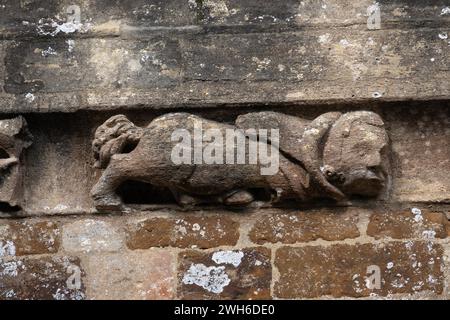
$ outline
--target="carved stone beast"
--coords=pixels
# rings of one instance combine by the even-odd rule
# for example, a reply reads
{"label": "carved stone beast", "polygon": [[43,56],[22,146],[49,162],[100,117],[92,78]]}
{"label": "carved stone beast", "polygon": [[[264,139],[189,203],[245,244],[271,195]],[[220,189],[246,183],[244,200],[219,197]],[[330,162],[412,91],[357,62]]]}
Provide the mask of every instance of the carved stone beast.
{"label": "carved stone beast", "polygon": [[[323,114],[312,121],[276,112],[257,112],[239,116],[234,125],[226,124],[201,118],[188,113],[171,113],[156,118],[146,127],[137,127],[123,115],[117,115],[110,118],[96,130],[93,148],[97,166],[105,170],[91,192],[96,206],[99,210],[121,210],[122,201],[115,191],[124,182],[130,180],[140,181],[171,190],[180,204],[219,203],[231,206],[244,206],[254,201],[254,190],[263,189],[272,195],[271,201],[275,202],[290,199],[306,201],[316,198],[331,198],[340,201],[351,195],[376,197],[389,182],[388,147],[389,141],[382,119],[374,112],[359,111],[346,113],[332,112]],[[172,133],[179,128],[191,133],[200,122],[203,130],[214,129],[225,134],[226,129],[269,129],[279,129],[279,144],[271,141],[261,142],[258,136],[246,136],[247,142],[251,139],[257,139],[259,144],[266,142],[268,149],[279,148],[279,171],[272,175],[261,175],[262,163],[250,164],[175,164],[171,156],[175,144],[172,140]]]}
{"label": "carved stone beast", "polygon": [[31,145],[32,137],[28,130],[26,121],[23,117],[19,116],[18,117],[11,119],[0,120],[0,203],[5,203],[13,207],[21,204],[22,192],[22,176],[21,155],[24,149]]}

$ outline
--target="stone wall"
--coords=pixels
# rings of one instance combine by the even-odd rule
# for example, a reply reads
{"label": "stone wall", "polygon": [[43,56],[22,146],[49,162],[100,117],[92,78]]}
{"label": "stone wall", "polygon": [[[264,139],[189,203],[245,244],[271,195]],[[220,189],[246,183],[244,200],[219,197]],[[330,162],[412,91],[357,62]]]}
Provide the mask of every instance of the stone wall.
{"label": "stone wall", "polygon": [[[450,80],[450,9],[447,1],[379,1],[381,27],[368,29],[368,8],[375,4],[371,1],[338,1],[183,0],[157,1],[51,0],[0,1],[0,120],[23,116],[34,139],[21,156],[23,173],[21,206],[0,205],[0,299],[182,299],[427,298],[450,299]],[[328,111],[370,110],[382,116],[390,139],[391,182],[383,196],[375,199],[354,198],[344,203],[321,200],[306,204],[262,205],[235,211],[218,206],[184,209],[160,194],[133,189],[126,212],[108,213],[96,210],[89,192],[102,173],[94,165],[91,145],[96,128],[112,115],[121,113],[140,126],[167,112],[184,111],[230,124],[242,113],[267,110],[312,119]]]}

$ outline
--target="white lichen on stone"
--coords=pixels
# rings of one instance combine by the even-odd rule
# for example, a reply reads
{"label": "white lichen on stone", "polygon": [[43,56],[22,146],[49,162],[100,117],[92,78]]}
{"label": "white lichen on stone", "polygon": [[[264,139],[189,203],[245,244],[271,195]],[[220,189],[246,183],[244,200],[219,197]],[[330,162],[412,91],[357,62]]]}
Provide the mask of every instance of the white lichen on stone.
{"label": "white lichen on stone", "polygon": [[191,9],[193,9],[197,8],[197,4],[196,0],[188,0],[188,4]]}
{"label": "white lichen on stone", "polygon": [[[67,34],[73,33],[78,31],[83,32],[88,31],[92,26],[89,24],[84,25],[80,23],[71,22],[59,23],[51,19],[47,22],[44,21],[44,19],[40,19],[36,27],[38,34],[44,36],[50,36],[54,37],[61,32]],[[52,31],[47,31],[50,29]]]}
{"label": "white lichen on stone", "polygon": [[329,33],[325,33],[327,34],[320,35],[318,39],[318,42],[322,44],[325,44],[330,42],[331,36]]}
{"label": "white lichen on stone", "polygon": [[225,271],[225,267],[222,266],[218,267],[213,266],[207,267],[203,264],[193,264],[184,275],[182,281],[185,285],[194,284],[203,288],[208,291],[216,294],[220,294],[223,290],[231,281]]}
{"label": "white lichen on stone", "polygon": [[417,222],[422,222],[423,220],[423,218],[421,210],[418,208],[413,208],[412,207],[411,212],[414,216],[414,221]]}
{"label": "white lichen on stone", "polygon": [[27,93],[25,96],[25,101],[29,103],[33,102],[35,99],[35,98],[34,94],[30,93]]}
{"label": "white lichen on stone", "polygon": [[271,62],[271,60],[267,58],[260,59],[257,57],[252,57],[251,61],[257,64],[257,71],[261,71],[267,69]]}
{"label": "white lichen on stone", "polygon": [[341,39],[339,42],[340,45],[344,47],[346,47],[350,45],[349,41],[345,39]]}
{"label": "white lichen on stone", "polygon": [[9,256],[15,256],[16,252],[16,248],[13,242],[9,240],[7,240],[4,244],[1,240],[0,243],[0,257]]}
{"label": "white lichen on stone", "polygon": [[426,239],[435,239],[436,233],[434,230],[424,230],[422,233],[423,238]]}
{"label": "white lichen on stone", "polygon": [[8,262],[4,262],[2,265],[3,270],[1,270],[0,275],[6,276],[15,277],[18,275],[18,270],[19,272],[20,267],[22,267],[22,261],[12,261]]}
{"label": "white lichen on stone", "polygon": [[448,34],[444,32],[443,33],[439,33],[438,36],[440,39],[444,40],[448,38]]}
{"label": "white lichen on stone", "polygon": [[8,298],[12,298],[16,297],[16,294],[14,290],[12,289],[10,290],[5,293],[5,297]]}
{"label": "white lichen on stone", "polygon": [[76,42],[72,39],[68,39],[66,42],[68,46],[68,52],[72,53],[74,49],[75,43]]}
{"label": "white lichen on stone", "polygon": [[55,206],[53,210],[58,211],[63,211],[69,208],[69,207],[63,204],[59,204]]}
{"label": "white lichen on stone", "polygon": [[215,263],[220,264],[230,264],[234,266],[234,267],[238,267],[240,264],[244,255],[245,254],[241,251],[233,251],[228,250],[224,251],[219,251],[214,253],[212,257],[212,259]]}
{"label": "white lichen on stone", "polygon": [[450,7],[444,7],[443,9],[442,7],[441,14],[442,15],[450,15]]}
{"label": "white lichen on stone", "polygon": [[47,57],[51,55],[57,55],[56,49],[55,51],[52,47],[48,47],[47,49],[43,50],[42,50],[41,54],[43,57]]}

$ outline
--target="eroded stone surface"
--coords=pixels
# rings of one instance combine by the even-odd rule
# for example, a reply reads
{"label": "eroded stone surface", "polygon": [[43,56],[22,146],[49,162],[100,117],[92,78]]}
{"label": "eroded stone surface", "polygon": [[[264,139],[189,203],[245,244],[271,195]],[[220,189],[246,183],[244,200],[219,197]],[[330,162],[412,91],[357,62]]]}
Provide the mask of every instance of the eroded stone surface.
{"label": "eroded stone surface", "polygon": [[27,220],[22,222],[16,221],[18,222],[12,221],[0,223],[0,257],[13,256],[18,256],[36,254],[56,253],[58,251],[60,244],[60,230],[57,223],[49,221],[37,221]]}
{"label": "eroded stone surface", "polygon": [[69,252],[111,252],[117,251],[121,249],[123,245],[122,236],[117,228],[110,223],[106,221],[90,219],[83,219],[75,222],[68,223],[63,226],[62,243],[65,250]]}
{"label": "eroded stone surface", "polygon": [[249,26],[270,24],[275,25],[284,25],[293,26],[331,24],[359,24],[365,27],[368,19],[367,14],[368,8],[377,5],[381,10],[383,19],[382,26],[390,25],[394,22],[401,23],[413,22],[432,17],[437,21],[444,23],[446,16],[440,14],[445,7],[445,2],[421,1],[408,6],[406,2],[379,1],[375,3],[371,0],[360,0],[356,1],[344,0],[299,1],[295,0],[286,0],[262,4],[257,0],[248,0],[244,1],[234,0],[202,0],[203,19],[207,24],[222,25],[245,25]]}
{"label": "eroded stone surface", "polygon": [[393,199],[397,201],[410,202],[430,201],[435,202],[449,202],[450,196],[450,109],[439,107],[430,109],[404,108],[397,108],[391,112],[386,112],[386,119],[391,121],[390,126],[390,134],[392,142],[392,149],[393,161],[396,168],[393,177]]}
{"label": "eroded stone surface", "polygon": [[258,248],[248,248],[241,250],[222,250],[209,253],[194,251],[186,251],[179,254],[178,281],[178,296],[183,299],[270,299],[270,286],[272,270],[270,260],[270,250],[266,248],[260,247]]}
{"label": "eroded stone surface", "polygon": [[210,248],[225,245],[235,245],[239,237],[238,223],[228,217],[221,217],[217,216],[211,217],[203,217],[190,215],[185,217],[175,218],[152,218],[136,223],[130,223],[127,229],[127,246],[131,249],[146,249],[152,247],[164,247],[171,246],[185,248],[193,247],[204,248]]}
{"label": "eroded stone surface", "polygon": [[[71,111],[83,109],[110,110],[122,107],[141,108],[188,107],[193,104],[207,108],[222,103],[230,106],[241,104],[294,102],[311,104],[371,101],[380,101],[443,98],[448,97],[450,91],[445,68],[448,57],[448,40],[439,39],[439,33],[449,33],[448,28],[403,30],[399,29],[369,30],[345,29],[344,34],[340,28],[334,29],[276,33],[203,34],[181,35],[178,39],[151,34],[145,41],[112,38],[100,39],[75,39],[75,49],[71,53],[65,39],[42,39],[9,43],[5,48],[5,93],[0,98],[3,105],[2,112],[49,111]],[[32,103],[26,102],[25,95],[31,92],[36,98]],[[45,56],[49,46],[59,54]],[[78,92],[72,91],[73,83],[77,83]],[[437,9],[432,19],[441,15]],[[145,52],[149,53],[150,59],[145,58]]]}
{"label": "eroded stone surface", "polygon": [[22,300],[26,299],[37,300],[43,299],[48,300],[80,300],[85,298],[84,270],[81,268],[79,258],[64,257],[42,257],[38,259],[22,259],[4,260],[0,261],[0,299],[10,300]]}
{"label": "eroded stone surface", "polygon": [[377,239],[388,237],[396,239],[419,238],[419,239],[442,238],[446,238],[449,227],[449,223],[444,213],[440,212],[432,212],[428,210],[422,210],[418,208],[413,208],[410,210],[400,211],[394,211],[380,212],[372,214],[370,218],[370,222],[367,229],[367,234]]}
{"label": "eroded stone surface", "polygon": [[174,298],[175,290],[175,258],[173,254],[167,251],[162,251],[157,249],[134,252],[125,252],[110,254],[103,253],[89,256],[87,265],[89,270],[88,277],[89,281],[88,288],[89,299],[136,300],[165,299],[170,299]]}
{"label": "eroded stone surface", "polygon": [[[295,248],[284,247],[276,251],[275,264],[281,276],[275,285],[275,296],[282,298],[310,298],[328,295],[335,297],[347,296],[354,297],[363,297],[373,295],[385,296],[396,293],[411,294],[427,290],[439,295],[443,290],[444,276],[442,271],[443,261],[443,250],[440,245],[429,242],[395,242],[384,244],[358,244],[354,245],[340,244],[327,247],[317,246],[311,246]],[[380,275],[379,290],[375,280],[376,274]]]}
{"label": "eroded stone surface", "polygon": [[280,243],[289,243],[313,241],[321,238],[328,241],[344,240],[350,238],[357,238],[360,234],[357,226],[358,220],[358,210],[350,209],[336,209],[331,210],[313,211],[282,213],[276,213],[259,217],[250,231],[249,236],[252,241],[258,244],[282,242]]}

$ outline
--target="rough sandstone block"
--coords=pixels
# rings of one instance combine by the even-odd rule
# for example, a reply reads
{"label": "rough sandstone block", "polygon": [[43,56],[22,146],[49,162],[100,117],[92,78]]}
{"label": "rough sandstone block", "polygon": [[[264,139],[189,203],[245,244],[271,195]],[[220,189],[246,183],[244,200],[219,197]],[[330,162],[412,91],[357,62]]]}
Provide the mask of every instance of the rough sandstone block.
{"label": "rough sandstone block", "polygon": [[444,213],[438,212],[423,211],[417,208],[411,210],[399,212],[391,211],[376,213],[371,215],[369,224],[367,230],[367,234],[377,239],[388,237],[395,239],[420,238],[424,239],[437,238],[446,238],[449,227],[449,223]]}
{"label": "rough sandstone block", "polygon": [[147,249],[151,247],[165,247],[170,246],[183,248],[196,247],[203,249],[227,245],[232,246],[236,244],[239,238],[239,224],[228,217],[204,217],[190,215],[180,218],[152,218],[136,223],[129,224],[127,228],[127,246],[131,249]]}
{"label": "rough sandstone block", "polygon": [[178,281],[178,296],[182,299],[270,299],[270,286],[272,274],[270,249],[259,247],[232,251],[224,250],[207,253],[195,251],[186,251],[179,254]]}
{"label": "rough sandstone block", "polygon": [[174,298],[175,290],[175,257],[169,252],[156,249],[136,252],[125,252],[110,254],[105,253],[89,256],[87,260],[88,280],[87,291],[89,299],[135,300],[162,299],[170,299]]}
{"label": "rough sandstone block", "polygon": [[78,300],[85,299],[84,270],[81,268],[79,258],[65,257],[42,257],[38,259],[34,259],[28,258],[24,259],[4,260],[0,261],[0,299],[38,300],[43,299],[48,300],[52,299],[61,300]]}
{"label": "rough sandstone block", "polygon": [[350,238],[357,238],[360,234],[357,226],[358,220],[358,214],[357,210],[351,209],[338,209],[307,212],[293,212],[284,214],[278,213],[260,216],[249,233],[250,240],[258,244],[282,242],[289,244],[291,243],[313,241],[320,238],[329,241],[333,241],[342,240]]}
{"label": "rough sandstone block", "polygon": [[47,221],[40,221],[38,222],[27,220],[22,222],[14,221],[5,221],[0,224],[0,257],[39,254],[55,253],[58,251],[60,244],[60,229],[56,223]]}
{"label": "rough sandstone block", "polygon": [[[275,264],[281,276],[275,285],[275,296],[282,298],[311,298],[329,295],[335,297],[346,296],[350,297],[385,296],[396,293],[411,294],[427,290],[437,294],[442,293],[444,284],[443,265],[443,250],[440,245],[429,242],[395,242],[384,244],[358,244],[354,245],[340,244],[327,247],[318,246],[296,247],[298,248],[284,247],[276,251]],[[377,271],[372,271],[375,267],[379,272],[380,287],[376,287],[375,279]]]}

